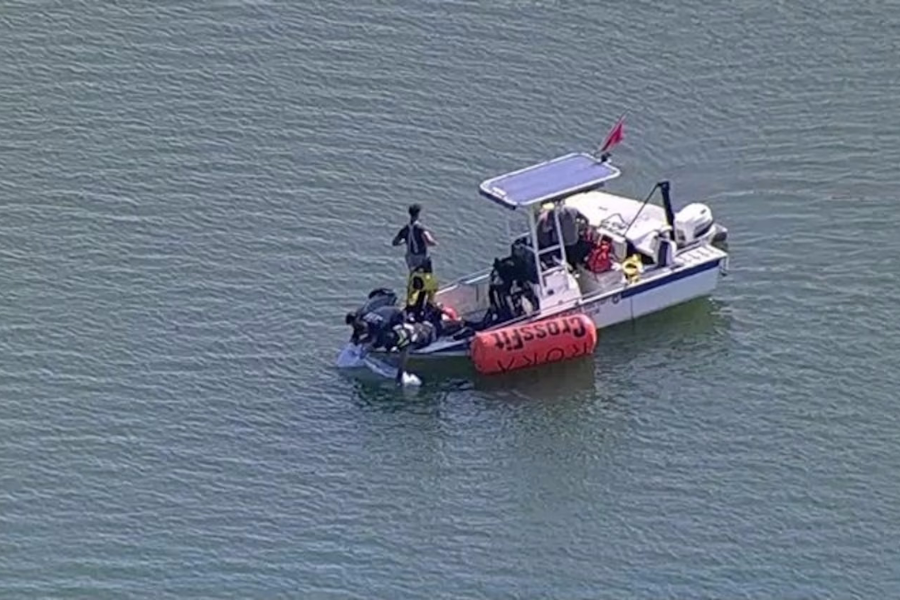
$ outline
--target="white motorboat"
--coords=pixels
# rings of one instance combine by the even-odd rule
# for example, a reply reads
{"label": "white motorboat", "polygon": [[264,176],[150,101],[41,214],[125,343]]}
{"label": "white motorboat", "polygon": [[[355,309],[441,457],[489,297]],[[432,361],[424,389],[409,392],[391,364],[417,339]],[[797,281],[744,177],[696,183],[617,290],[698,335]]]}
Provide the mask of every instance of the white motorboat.
{"label": "white motorboat", "polygon": [[[580,314],[587,315],[599,329],[638,318],[713,293],[721,275],[727,274],[729,256],[725,248],[727,229],[715,221],[709,206],[695,201],[676,211],[671,203],[669,181],[658,182],[644,201],[610,193],[605,184],[620,176],[620,170],[608,161],[609,156],[575,152],[485,180],[479,187],[481,196],[514,213],[519,213],[528,227],[524,234],[512,236],[510,256],[492,261],[494,266],[440,286],[433,297],[436,304],[451,308],[467,326],[411,352],[411,359],[470,356],[472,340],[481,332],[497,331],[515,325]],[[579,259],[572,261],[573,246],[563,246],[565,232],[559,216],[572,209],[576,210],[580,222]],[[553,242],[548,245],[540,227],[549,218]],[[503,266],[518,265],[520,274],[511,281]],[[661,206],[649,202],[659,192]]]}

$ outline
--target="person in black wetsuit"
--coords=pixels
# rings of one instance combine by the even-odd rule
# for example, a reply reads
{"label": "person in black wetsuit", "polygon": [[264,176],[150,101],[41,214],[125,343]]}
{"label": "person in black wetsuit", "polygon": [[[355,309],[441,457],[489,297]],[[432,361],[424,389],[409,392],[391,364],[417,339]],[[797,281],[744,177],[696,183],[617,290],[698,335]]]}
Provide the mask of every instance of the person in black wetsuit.
{"label": "person in black wetsuit", "polygon": [[420,269],[427,273],[432,273],[432,267],[428,248],[437,245],[434,236],[418,219],[421,212],[421,205],[413,204],[408,209],[410,219],[409,223],[399,230],[392,241],[392,246],[398,246],[404,242],[406,246],[406,252],[405,256],[407,265],[410,272]]}
{"label": "person in black wetsuit", "polygon": [[406,322],[404,310],[394,306],[384,306],[369,312],[359,317],[354,312],[347,315],[346,320],[353,328],[352,343],[362,346],[363,355],[375,349],[382,349],[388,352],[400,352],[396,382],[400,383],[408,361],[409,350],[427,346],[437,340],[437,330],[432,322]]}
{"label": "person in black wetsuit", "polygon": [[406,313],[396,305],[386,305],[362,312],[348,313],[344,321],[354,329],[350,341],[356,345],[369,343],[375,341],[382,335],[396,325],[404,323]]}

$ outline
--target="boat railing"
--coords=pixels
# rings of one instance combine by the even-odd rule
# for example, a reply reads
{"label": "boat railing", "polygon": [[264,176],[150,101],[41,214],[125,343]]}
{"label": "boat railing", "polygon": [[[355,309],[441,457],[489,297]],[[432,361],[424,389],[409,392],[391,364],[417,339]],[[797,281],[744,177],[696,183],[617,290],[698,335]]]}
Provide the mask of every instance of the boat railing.
{"label": "boat railing", "polygon": [[492,266],[473,273],[471,273],[450,281],[440,286],[443,290],[444,289],[459,285],[466,285],[470,286],[478,283],[489,276],[492,270]]}

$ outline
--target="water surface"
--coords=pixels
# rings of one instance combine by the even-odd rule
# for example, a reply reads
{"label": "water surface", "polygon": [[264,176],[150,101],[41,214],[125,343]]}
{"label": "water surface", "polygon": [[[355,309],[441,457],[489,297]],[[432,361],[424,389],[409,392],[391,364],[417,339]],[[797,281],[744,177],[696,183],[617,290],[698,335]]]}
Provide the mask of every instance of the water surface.
{"label": "water surface", "polygon": [[[885,3],[747,2],[729,9],[689,0],[674,7],[635,1],[592,6],[566,1],[289,3],[276,1],[187,2],[177,7],[8,1],[0,12],[0,398],[0,595],[6,597],[301,598],[772,598],[885,598],[900,594],[900,455],[897,439],[897,253],[900,9]],[[642,198],[659,179],[670,179],[676,204],[702,199],[731,230],[732,272],[713,297],[606,331],[594,358],[499,378],[480,378],[463,364],[421,373],[426,385],[416,393],[344,376],[331,367],[346,332],[341,318],[370,288],[402,282],[403,260],[388,243],[411,201],[421,202],[440,243],[436,258],[441,279],[480,269],[502,251],[506,214],[475,194],[484,178],[573,150],[592,149],[622,113],[627,113],[626,141],[614,157],[625,173],[614,189]]]}

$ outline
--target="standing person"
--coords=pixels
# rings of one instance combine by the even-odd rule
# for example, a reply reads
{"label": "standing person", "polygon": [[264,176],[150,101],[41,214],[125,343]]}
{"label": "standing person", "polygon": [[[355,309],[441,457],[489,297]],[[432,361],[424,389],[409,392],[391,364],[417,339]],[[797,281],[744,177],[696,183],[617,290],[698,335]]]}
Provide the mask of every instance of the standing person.
{"label": "standing person", "polygon": [[585,222],[584,218],[578,210],[573,207],[563,205],[558,207],[554,206],[549,207],[538,217],[538,239],[539,249],[541,249],[558,244],[555,220],[555,213],[558,213],[559,222],[566,254],[566,260],[574,270],[584,257],[584,249],[581,244],[580,233],[580,222]]}
{"label": "standing person", "polygon": [[406,246],[406,262],[410,272],[420,269],[427,273],[431,273],[432,271],[428,248],[437,244],[431,232],[418,220],[421,212],[421,205],[413,204],[407,209],[411,220],[397,233],[392,242],[393,247],[405,242]]}

